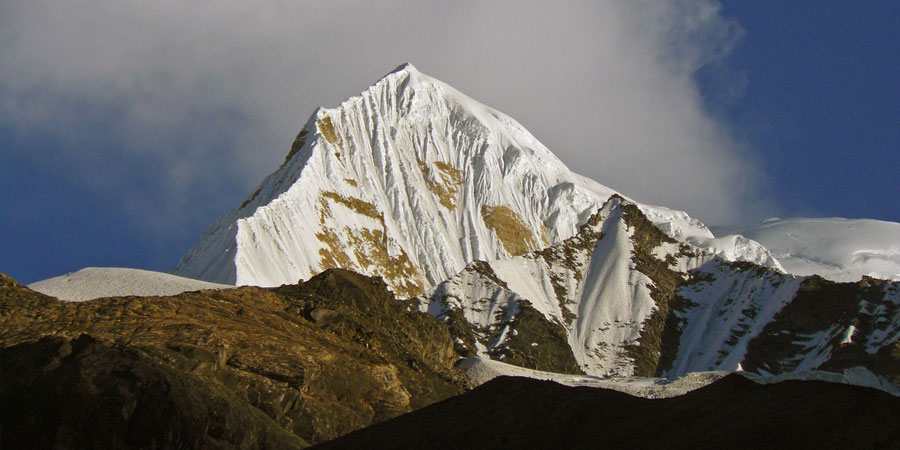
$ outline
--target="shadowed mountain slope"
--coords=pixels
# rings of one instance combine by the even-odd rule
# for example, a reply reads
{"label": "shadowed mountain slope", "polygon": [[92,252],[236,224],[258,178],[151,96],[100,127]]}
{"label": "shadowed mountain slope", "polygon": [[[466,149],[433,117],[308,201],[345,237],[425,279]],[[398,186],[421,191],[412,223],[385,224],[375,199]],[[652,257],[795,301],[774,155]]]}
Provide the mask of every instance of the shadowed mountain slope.
{"label": "shadowed mountain slope", "polygon": [[353,433],[315,448],[319,449],[398,448],[459,449],[495,449],[532,448],[536,449],[659,448],[677,449],[688,448],[746,449],[751,448],[894,448],[900,444],[900,399],[873,389],[811,381],[759,385],[739,375],[730,375],[704,388],[670,399],[648,400],[609,390],[583,387],[569,387],[551,382],[513,377],[497,378],[465,394],[380,424]]}

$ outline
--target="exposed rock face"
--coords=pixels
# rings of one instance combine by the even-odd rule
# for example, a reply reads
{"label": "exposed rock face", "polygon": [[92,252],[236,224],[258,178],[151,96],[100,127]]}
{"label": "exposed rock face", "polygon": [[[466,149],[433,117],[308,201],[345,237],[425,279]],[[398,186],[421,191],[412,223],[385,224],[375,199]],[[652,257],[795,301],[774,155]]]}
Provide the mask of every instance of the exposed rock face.
{"label": "exposed rock face", "polygon": [[761,386],[734,373],[701,389],[674,398],[649,400],[605,389],[563,386],[552,382],[510,377],[497,378],[465,394],[315,447],[323,449],[427,448],[432,449],[587,449],[610,448],[647,449],[669,448],[678,449],[706,448],[733,449],[896,448],[900,443],[900,399],[875,389],[813,381],[789,381]]}
{"label": "exposed rock face", "polygon": [[393,297],[382,281],[337,270],[326,272],[303,284],[271,290],[247,287],[230,290],[190,292],[173,297],[127,297],[69,304],[31,291],[5,276],[0,277],[0,347],[3,376],[2,390],[3,448],[291,448],[319,442],[458,394],[468,385],[453,365],[458,358],[445,325]]}

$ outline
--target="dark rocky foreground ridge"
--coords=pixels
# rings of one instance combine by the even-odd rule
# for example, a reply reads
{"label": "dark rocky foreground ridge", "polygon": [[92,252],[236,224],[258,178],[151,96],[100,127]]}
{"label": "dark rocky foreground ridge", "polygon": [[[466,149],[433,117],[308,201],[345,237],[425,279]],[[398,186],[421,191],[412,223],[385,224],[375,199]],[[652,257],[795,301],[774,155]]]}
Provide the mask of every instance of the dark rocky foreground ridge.
{"label": "dark rocky foreground ridge", "polygon": [[685,449],[708,448],[712,449],[897,448],[900,444],[900,399],[878,390],[816,381],[788,381],[770,385],[759,385],[739,375],[732,374],[708,386],[675,398],[648,400],[609,390],[585,387],[568,387],[551,382],[522,378],[500,377],[464,394],[389,421],[383,422],[315,447],[319,449],[586,449]]}
{"label": "dark rocky foreground ridge", "polygon": [[28,289],[0,274],[0,361],[2,368],[0,411],[3,449],[52,448],[102,449],[121,448],[298,448],[318,443],[461,393],[468,387],[464,376],[453,367],[458,358],[445,325],[394,298],[380,281],[342,270],[330,270],[300,285],[271,289],[245,287],[228,290],[191,292],[172,297],[128,297],[101,299],[80,303],[61,302]]}

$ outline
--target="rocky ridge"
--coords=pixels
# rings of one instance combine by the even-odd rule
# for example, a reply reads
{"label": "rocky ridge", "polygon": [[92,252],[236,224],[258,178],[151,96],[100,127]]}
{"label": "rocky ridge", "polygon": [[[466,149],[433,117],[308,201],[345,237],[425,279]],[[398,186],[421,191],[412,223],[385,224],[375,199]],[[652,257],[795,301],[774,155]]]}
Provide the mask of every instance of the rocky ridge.
{"label": "rocky ridge", "polygon": [[32,291],[5,276],[0,276],[0,359],[4,379],[0,389],[3,448],[297,448],[316,443],[461,393],[469,385],[462,373],[453,367],[459,356],[454,350],[449,333],[440,322],[397,301],[382,281],[332,269],[300,285],[269,289],[251,287],[190,292],[171,297],[120,297],[67,303]]}

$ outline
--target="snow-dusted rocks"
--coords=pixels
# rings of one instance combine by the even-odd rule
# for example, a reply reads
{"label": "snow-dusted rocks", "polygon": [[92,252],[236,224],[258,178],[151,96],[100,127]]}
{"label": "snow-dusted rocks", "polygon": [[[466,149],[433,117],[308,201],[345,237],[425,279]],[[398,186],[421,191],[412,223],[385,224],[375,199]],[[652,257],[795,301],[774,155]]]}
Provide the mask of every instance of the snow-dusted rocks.
{"label": "snow-dusted rocks", "polygon": [[[615,195],[573,237],[540,251],[504,260],[477,263],[420,296],[421,309],[451,322],[454,329],[472,329],[477,343],[469,348],[470,353],[532,368],[555,367],[546,356],[527,346],[505,344],[514,337],[538,343],[543,337],[534,326],[519,331],[514,305],[526,304],[543,315],[544,330],[562,329],[580,371],[592,376],[678,376],[701,371],[746,371],[768,374],[824,369],[838,371],[857,365],[882,368],[880,373],[893,373],[900,365],[891,352],[900,351],[900,283],[871,279],[842,284],[816,277],[800,277],[748,262],[731,262],[709,251],[670,238],[653,225],[636,205]],[[536,359],[545,365],[522,364]]]}

